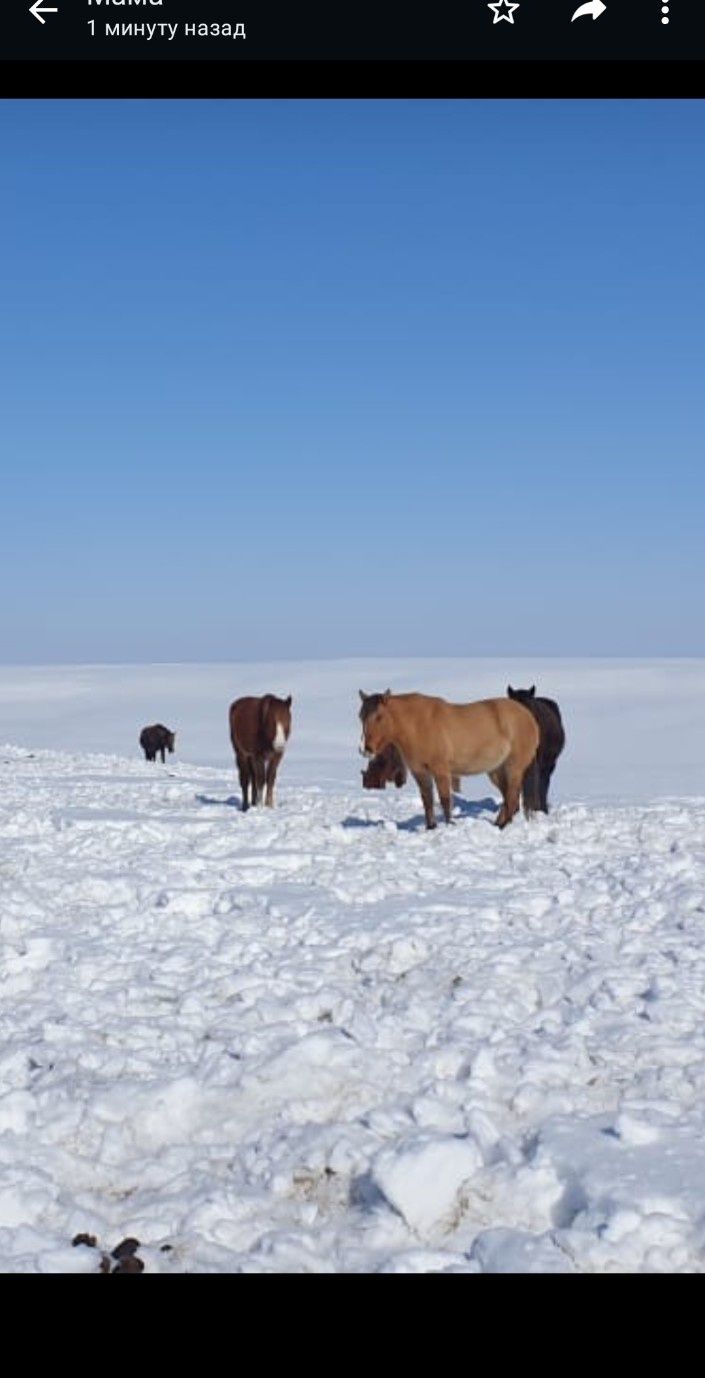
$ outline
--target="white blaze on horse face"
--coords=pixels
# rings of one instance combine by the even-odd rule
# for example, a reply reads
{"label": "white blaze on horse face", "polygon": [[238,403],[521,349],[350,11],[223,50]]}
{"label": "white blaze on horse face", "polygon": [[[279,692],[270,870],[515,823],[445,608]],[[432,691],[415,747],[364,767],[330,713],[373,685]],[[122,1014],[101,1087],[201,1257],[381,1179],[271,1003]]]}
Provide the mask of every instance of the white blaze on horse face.
{"label": "white blaze on horse face", "polygon": [[278,721],[275,735],[272,744],[272,749],[279,754],[283,754],[286,746],[286,738],[283,726]]}
{"label": "white blaze on horse face", "polygon": [[373,752],[367,748],[364,731],[363,731],[361,735],[359,750],[359,752],[363,757],[368,758],[375,756]]}

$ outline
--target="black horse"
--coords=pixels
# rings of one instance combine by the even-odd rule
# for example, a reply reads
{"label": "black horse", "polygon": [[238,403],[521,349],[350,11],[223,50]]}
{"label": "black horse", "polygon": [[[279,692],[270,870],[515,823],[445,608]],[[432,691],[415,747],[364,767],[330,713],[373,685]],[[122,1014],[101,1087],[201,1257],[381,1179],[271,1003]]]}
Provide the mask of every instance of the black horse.
{"label": "black horse", "polygon": [[535,696],[535,684],[529,690],[515,689],[507,685],[507,694],[509,698],[519,702],[529,709],[533,715],[539,728],[540,738],[537,756],[539,772],[539,810],[548,813],[548,790],[551,777],[557,760],[565,745],[565,735],[559,706],[554,700]]}
{"label": "black horse", "polygon": [[173,754],[175,743],[175,734],[162,724],[154,724],[143,729],[140,735],[139,743],[144,752],[147,761],[155,761],[158,753],[164,765],[166,750]]}

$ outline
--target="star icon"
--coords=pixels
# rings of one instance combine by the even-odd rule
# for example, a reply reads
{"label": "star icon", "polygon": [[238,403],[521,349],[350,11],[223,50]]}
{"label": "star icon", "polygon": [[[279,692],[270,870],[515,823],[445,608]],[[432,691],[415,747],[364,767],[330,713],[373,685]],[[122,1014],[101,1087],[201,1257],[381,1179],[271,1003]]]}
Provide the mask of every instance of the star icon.
{"label": "star icon", "polygon": [[514,11],[520,7],[518,2],[513,4],[510,0],[495,0],[487,6],[494,12],[493,25],[505,20],[512,25],[514,24]]}

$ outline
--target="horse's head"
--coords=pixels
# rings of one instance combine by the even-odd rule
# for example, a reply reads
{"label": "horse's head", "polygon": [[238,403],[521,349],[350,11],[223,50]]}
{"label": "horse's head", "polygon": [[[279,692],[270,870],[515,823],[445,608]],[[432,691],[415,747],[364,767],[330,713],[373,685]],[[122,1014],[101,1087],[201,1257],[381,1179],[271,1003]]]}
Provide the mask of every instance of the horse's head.
{"label": "horse's head", "polygon": [[291,710],[292,698],[290,694],[286,699],[277,698],[273,695],[266,695],[262,703],[262,720],[268,742],[273,750],[280,754],[284,752],[291,730]]}
{"label": "horse's head", "polygon": [[175,733],[169,731],[167,739],[167,746],[170,753],[173,754],[175,747]]}
{"label": "horse's head", "polygon": [[367,789],[384,789],[387,783],[393,783],[400,789],[406,781],[407,774],[405,765],[396,747],[390,744],[379,754],[374,756],[365,770],[362,774],[363,787]]}
{"label": "horse's head", "polygon": [[368,789],[376,789],[380,790],[385,788],[387,778],[386,773],[379,759],[375,757],[362,773],[362,780],[363,788]]}
{"label": "horse's head", "polygon": [[535,695],[535,684],[528,689],[513,689],[509,684],[507,687],[507,694],[509,698],[524,704],[534,699]]}
{"label": "horse's head", "polygon": [[388,690],[381,694],[367,695],[360,689],[361,707],[359,715],[362,726],[360,753],[367,757],[374,757],[383,751],[391,742],[390,730],[391,726],[388,705],[392,692]]}

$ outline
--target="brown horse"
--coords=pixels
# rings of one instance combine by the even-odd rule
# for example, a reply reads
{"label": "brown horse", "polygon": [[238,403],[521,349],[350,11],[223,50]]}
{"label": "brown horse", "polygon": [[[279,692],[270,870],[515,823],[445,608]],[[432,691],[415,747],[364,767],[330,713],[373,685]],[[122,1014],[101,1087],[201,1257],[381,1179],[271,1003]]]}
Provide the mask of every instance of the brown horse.
{"label": "brown horse", "polygon": [[391,744],[370,762],[367,768],[362,774],[362,781],[364,789],[384,789],[388,782],[393,782],[397,788],[403,787],[407,779],[407,771],[403,761],[396,748]]}
{"label": "brown horse", "polygon": [[[405,764],[396,747],[390,746],[373,758],[366,770],[362,774],[363,787],[367,789],[384,789],[387,782],[393,781],[399,789],[407,782],[408,774]],[[378,694],[364,696],[360,717],[363,722],[368,713],[374,710],[382,696]],[[460,776],[454,774],[452,778],[452,793],[459,793],[461,786]]]}
{"label": "brown horse", "polygon": [[502,795],[503,803],[496,821],[500,829],[506,826],[517,812],[523,785],[525,812],[531,812],[538,807],[538,777],[536,759],[540,731],[528,708],[509,699],[493,699],[460,705],[452,704],[440,698],[417,694],[392,695],[388,689],[384,694],[368,696],[361,691],[362,754],[374,757],[391,744],[395,746],[419,785],[428,830],[434,828],[433,782],[435,782],[446,822],[450,822],[452,777],[485,772]]}
{"label": "brown horse", "polygon": [[253,805],[261,803],[266,783],[266,806],[274,805],[274,787],[276,776],[291,730],[291,696],[284,700],[268,694],[262,697],[243,697],[233,702],[229,711],[230,735],[237,762],[242,793],[242,811],[249,808],[248,787]]}

